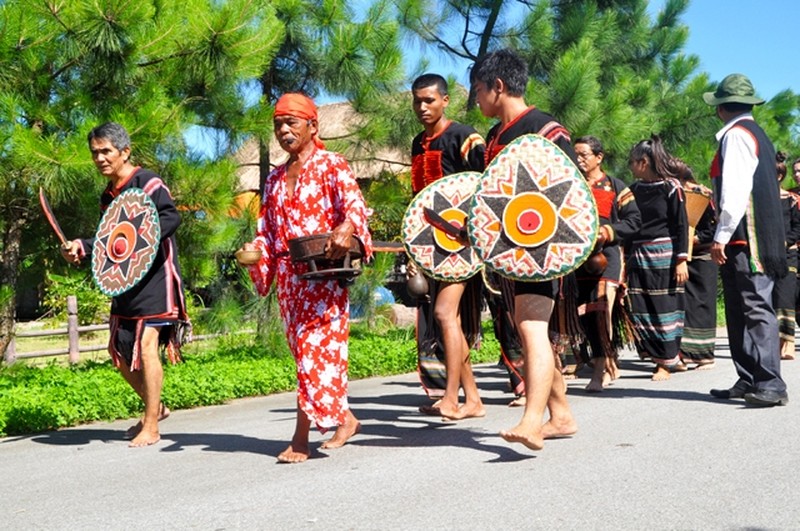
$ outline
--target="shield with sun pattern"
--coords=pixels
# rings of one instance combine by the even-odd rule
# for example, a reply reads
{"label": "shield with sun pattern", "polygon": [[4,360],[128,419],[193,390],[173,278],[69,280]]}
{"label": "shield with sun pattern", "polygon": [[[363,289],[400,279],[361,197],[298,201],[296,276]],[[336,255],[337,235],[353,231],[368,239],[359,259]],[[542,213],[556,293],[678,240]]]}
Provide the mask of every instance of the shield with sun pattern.
{"label": "shield with sun pattern", "polygon": [[114,297],[128,291],[144,278],[152,266],[158,250],[161,236],[158,212],[155,203],[142,189],[132,188],[124,192],[112,201],[102,216],[97,232],[92,254],[92,272],[95,282],[104,294]]}
{"label": "shield with sun pattern", "polygon": [[487,167],[472,200],[469,212],[469,235],[473,246],[487,267],[509,278],[525,281],[544,281],[564,276],[579,267],[591,253],[596,239],[598,223],[597,210],[591,190],[577,167],[559,147],[542,136],[530,134],[519,137],[507,145]]}
{"label": "shield with sun pattern", "polygon": [[460,229],[465,227],[470,201],[482,174],[475,172],[463,172],[444,177],[432,183],[419,192],[407,208],[402,224],[402,233],[404,245],[409,256],[426,274],[435,279],[450,282],[464,281],[477,273],[482,265],[478,256],[472,247],[460,243],[458,239],[433,226],[425,213],[426,208],[431,209],[440,215],[446,221]]}

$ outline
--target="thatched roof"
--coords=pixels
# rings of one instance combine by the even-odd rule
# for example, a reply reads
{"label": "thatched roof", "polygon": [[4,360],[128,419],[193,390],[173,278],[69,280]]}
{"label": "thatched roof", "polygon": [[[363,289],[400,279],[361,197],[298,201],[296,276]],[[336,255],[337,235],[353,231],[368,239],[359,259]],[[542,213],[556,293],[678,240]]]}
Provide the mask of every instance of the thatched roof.
{"label": "thatched roof", "polygon": [[[384,171],[399,173],[408,169],[410,165],[410,153],[402,150],[362,145],[364,144],[355,142],[341,153],[346,157],[358,179],[366,179],[375,177]],[[332,139],[341,140],[351,134],[359,126],[359,116],[348,102],[323,105],[318,108],[320,133],[320,138],[327,143]],[[258,142],[254,139],[249,139],[234,155],[234,160],[238,161],[239,191],[258,190],[259,184],[259,153]],[[288,157],[273,137],[269,146],[271,166],[275,166],[284,162]]]}

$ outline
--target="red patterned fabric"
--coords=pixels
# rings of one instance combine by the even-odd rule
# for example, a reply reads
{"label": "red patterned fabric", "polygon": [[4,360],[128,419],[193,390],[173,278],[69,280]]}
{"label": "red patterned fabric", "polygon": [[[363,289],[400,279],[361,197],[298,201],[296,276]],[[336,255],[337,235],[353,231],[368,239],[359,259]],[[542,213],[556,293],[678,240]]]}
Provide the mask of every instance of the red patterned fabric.
{"label": "red patterned fabric", "polygon": [[255,244],[263,253],[259,263],[250,267],[250,275],[260,294],[266,296],[275,280],[280,309],[290,348],[296,361],[299,406],[322,431],[343,424],[348,409],[347,392],[347,370],[349,326],[349,308],[348,291],[336,281],[303,280],[298,277],[309,269],[306,264],[294,264],[288,254],[288,239],[329,232],[348,219],[355,227],[355,235],[363,242],[368,259],[372,253],[372,241],[367,225],[367,209],[353,173],[344,159],[338,154],[317,149],[304,165],[297,181],[293,197],[288,199],[286,184],[286,165],[281,165],[271,172],[266,182]]}
{"label": "red patterned fabric", "polygon": [[596,186],[592,186],[592,192],[598,209],[598,213],[601,218],[610,219],[612,218],[612,213],[616,197],[616,193],[613,189],[609,190]]}
{"label": "red patterned fabric", "polygon": [[573,162],[577,162],[572,149],[570,135],[566,128],[556,121],[549,115],[540,111],[531,105],[528,109],[503,126],[499,123],[492,127],[487,135],[488,145],[485,152],[485,162],[487,166],[500,152],[508,144],[522,134],[534,133],[544,137],[556,144],[569,155]]}
{"label": "red patterned fabric", "polygon": [[412,190],[414,194],[418,193],[426,186],[438,180],[444,176],[467,171],[483,171],[483,163],[485,144],[483,139],[472,127],[455,122],[448,122],[447,126],[435,136],[428,137],[425,131],[418,134],[412,141],[412,164],[411,168],[412,182]]}
{"label": "red patterned fabric", "polygon": [[427,186],[443,177],[442,164],[442,151],[428,151],[414,156],[412,160],[412,189],[414,193],[417,193]]}

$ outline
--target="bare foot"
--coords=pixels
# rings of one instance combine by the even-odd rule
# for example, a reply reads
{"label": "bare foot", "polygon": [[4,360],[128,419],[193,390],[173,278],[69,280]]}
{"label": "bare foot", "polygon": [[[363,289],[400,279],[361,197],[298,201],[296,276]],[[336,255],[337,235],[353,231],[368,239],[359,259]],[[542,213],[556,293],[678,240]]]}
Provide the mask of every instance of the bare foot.
{"label": "bare foot", "polygon": [[607,367],[609,358],[604,358],[603,360],[597,359],[595,360],[593,373],[590,381],[585,388],[586,391],[590,393],[597,393],[602,391],[611,381],[611,376],[607,371]]}
{"label": "bare foot", "polygon": [[522,396],[517,397],[510,402],[509,401],[508,407],[522,407],[526,405],[526,396],[524,395],[520,395]]}
{"label": "bare foot", "polygon": [[324,449],[335,449],[344,446],[351,437],[360,432],[361,428],[361,425],[352,413],[349,410],[345,422],[339,426],[331,439],[322,443],[321,448]]}
{"label": "bare foot", "polygon": [[704,360],[699,362],[698,362],[695,368],[695,370],[701,371],[704,370],[710,370],[714,368],[715,366],[715,361],[713,360]]}
{"label": "bare foot", "polygon": [[141,430],[135,438],[129,443],[129,447],[133,448],[150,446],[160,441],[160,435],[157,430],[153,432],[146,430]]}
{"label": "bare foot", "polygon": [[669,369],[664,366],[660,365],[656,365],[656,367],[651,378],[652,381],[665,381],[670,379],[671,374]]}
{"label": "bare foot", "polygon": [[446,401],[444,398],[438,401],[438,405],[439,415],[443,418],[455,419],[458,418],[460,408],[457,400],[454,402],[448,399]]}
{"label": "bare foot", "polygon": [[543,449],[544,443],[544,439],[540,429],[535,429],[521,424],[508,431],[503,430],[499,433],[502,438],[508,442],[515,443],[519,443],[534,451]]}
{"label": "bare foot", "polygon": [[564,378],[568,380],[572,380],[577,378],[577,374],[581,369],[583,367],[583,363],[576,364],[570,364],[565,366],[561,371]]}
{"label": "bare foot", "polygon": [[[610,357],[606,359],[605,368],[606,372],[609,376],[609,380],[613,381],[619,378],[619,368],[616,359]],[[604,383],[604,387],[608,384]]]}
{"label": "bare foot", "polygon": [[[133,439],[141,432],[143,425],[143,421],[141,418],[136,424],[127,429],[123,437],[125,440],[129,440]],[[161,421],[169,417],[171,411],[161,402],[159,412],[158,421]]]}
{"label": "bare foot", "polygon": [[436,400],[433,404],[429,405],[421,405],[418,409],[420,413],[431,416],[440,416],[441,414],[440,408],[441,400]]}
{"label": "bare foot", "polygon": [[290,444],[289,447],[277,456],[277,461],[281,463],[298,463],[306,461],[310,455],[310,450],[308,446],[298,445],[296,449],[294,444]]}
{"label": "bare foot", "polygon": [[542,426],[542,435],[544,439],[555,439],[572,437],[578,431],[577,424],[571,416],[570,418],[562,421],[556,421],[552,418]]}
{"label": "bare foot", "polygon": [[469,418],[478,418],[483,417],[487,414],[483,405],[481,402],[472,405],[466,404],[461,405],[454,414],[445,414],[443,409],[441,414],[443,420],[461,420]]}
{"label": "bare foot", "polygon": [[602,392],[602,390],[610,384],[612,379],[608,372],[603,372],[599,377],[595,374],[589,384],[585,387],[585,391],[591,393],[597,393]]}
{"label": "bare foot", "polygon": [[780,351],[782,360],[793,360],[795,357],[795,344],[794,340],[789,341],[782,339],[780,341]]}

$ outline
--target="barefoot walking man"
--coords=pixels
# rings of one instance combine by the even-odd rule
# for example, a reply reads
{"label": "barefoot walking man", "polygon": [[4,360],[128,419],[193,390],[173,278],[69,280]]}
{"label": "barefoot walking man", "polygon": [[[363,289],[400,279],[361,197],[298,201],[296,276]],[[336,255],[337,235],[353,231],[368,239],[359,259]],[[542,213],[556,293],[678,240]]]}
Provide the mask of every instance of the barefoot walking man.
{"label": "barefoot walking man", "polygon": [[[508,442],[518,442],[533,450],[542,449],[545,439],[572,435],[578,430],[568,402],[563,378],[555,363],[555,358],[548,334],[548,325],[559,288],[559,280],[539,282],[514,282],[514,318],[524,355],[526,402],[522,418],[519,424],[510,430],[499,433]],[[472,87],[483,115],[501,120],[488,132],[486,158],[488,164],[504,146],[523,134],[538,133],[555,143],[575,161],[575,156],[571,145],[568,131],[552,117],[525,103],[524,94],[528,79],[526,62],[510,50],[501,50],[484,55],[474,64],[470,75]],[[544,424],[545,408],[549,410],[550,419]]]}
{"label": "barefoot walking man", "polygon": [[300,93],[283,95],[276,104],[274,116],[274,131],[281,148],[289,154],[288,161],[274,169],[266,179],[256,240],[245,245],[244,249],[261,251],[260,261],[248,269],[260,295],[267,295],[275,280],[277,284],[277,295],[289,345],[296,362],[298,385],[296,428],[290,445],[278,457],[278,462],[295,463],[305,461],[310,456],[309,433],[312,421],[323,431],[336,427],[335,435],[321,446],[326,449],[338,448],[359,431],[360,425],[350,409],[347,401],[349,316],[348,290],[336,280],[305,280],[298,276],[308,271],[308,265],[293,263],[288,252],[288,240],[320,233],[332,233],[326,247],[327,257],[340,260],[348,252],[351,236],[355,235],[363,243],[367,259],[371,254],[372,244],[367,225],[367,209],[353,173],[342,156],[325,150],[318,136],[317,109],[312,100]]}
{"label": "barefoot walking man", "polygon": [[[144,417],[126,432],[131,447],[147,446],[160,441],[158,422],[169,416],[169,411],[161,401],[163,374],[158,345],[164,345],[172,363],[180,361],[178,334],[178,328],[188,322],[179,265],[175,234],[181,220],[168,188],[159,176],[130,162],[131,151],[129,134],[120,124],[106,123],[95,128],[87,135],[93,160],[98,170],[109,182],[100,199],[101,210],[105,211],[113,200],[123,192],[133,188],[142,189],[155,203],[159,216],[161,239],[155,261],[143,279],[131,289],[113,298],[111,308],[109,350],[115,364],[125,379],[144,402]],[[91,256],[95,238],[73,240],[62,248],[62,254],[67,261],[76,264]]]}
{"label": "barefoot walking man", "polygon": [[[418,350],[420,358],[437,362],[437,351],[444,353],[446,382],[425,370],[426,364],[420,363],[420,375],[427,392],[432,396],[439,389],[428,389],[432,386],[441,388],[444,382],[444,395],[432,405],[420,406],[420,411],[425,414],[440,416],[450,420],[485,416],[485,410],[476,385],[470,361],[470,350],[480,335],[481,279],[479,275],[463,282],[446,282],[428,279],[430,299],[421,301],[418,308],[417,327]],[[435,74],[423,74],[412,83],[413,109],[424,130],[412,140],[412,189],[416,195],[426,186],[447,175],[467,171],[483,172],[485,141],[472,127],[454,122],[445,117],[445,110],[449,103],[448,84],[442,76]],[[409,261],[409,276],[416,274],[416,265]],[[459,406],[459,391],[464,388],[465,403]]]}

